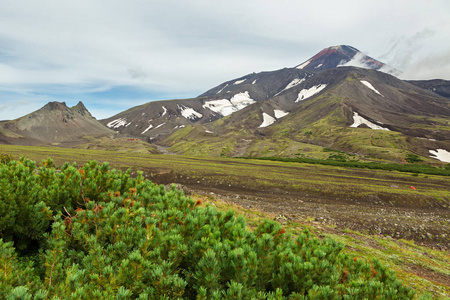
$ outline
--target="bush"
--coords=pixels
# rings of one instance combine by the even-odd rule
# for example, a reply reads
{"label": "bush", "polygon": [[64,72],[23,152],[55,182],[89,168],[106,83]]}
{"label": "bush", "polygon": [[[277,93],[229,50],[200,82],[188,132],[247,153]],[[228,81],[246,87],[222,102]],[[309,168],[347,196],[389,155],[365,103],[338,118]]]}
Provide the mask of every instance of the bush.
{"label": "bush", "polygon": [[[5,209],[1,211],[14,225],[0,227],[0,236],[19,243],[27,230],[35,232],[26,238],[41,240],[38,251],[31,259],[24,256],[18,257],[11,243],[0,240],[0,294],[0,298],[31,299],[57,298],[62,299],[251,299],[379,299],[411,299],[415,293],[396,279],[395,274],[376,261],[369,261],[342,253],[344,245],[331,239],[320,240],[304,230],[295,238],[290,235],[277,222],[265,220],[253,232],[247,229],[245,220],[241,216],[235,217],[233,211],[221,212],[212,207],[194,201],[173,187],[169,190],[145,180],[140,172],[136,178],[130,178],[130,172],[111,171],[107,164],[99,165],[95,162],[89,162],[79,169],[74,165],[65,164],[57,171],[49,159],[38,168],[35,163],[25,159],[1,167],[3,187],[11,185],[5,198],[2,193],[0,202],[20,203],[21,207],[9,215]],[[20,221],[30,217],[30,224]],[[41,221],[42,216],[50,221]]]}
{"label": "bush", "polygon": [[6,164],[13,160],[12,156],[10,154],[2,153],[0,155],[0,163],[2,164]]}
{"label": "bush", "polygon": [[405,155],[407,156],[406,157],[405,160],[410,163],[416,163],[421,162],[424,160],[419,157],[419,156],[414,154],[409,153]]}

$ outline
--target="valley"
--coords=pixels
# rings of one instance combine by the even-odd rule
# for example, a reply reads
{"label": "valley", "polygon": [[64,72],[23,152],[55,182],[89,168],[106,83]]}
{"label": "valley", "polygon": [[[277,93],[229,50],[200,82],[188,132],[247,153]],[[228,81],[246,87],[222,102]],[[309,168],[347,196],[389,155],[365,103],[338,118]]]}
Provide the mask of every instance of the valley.
{"label": "valley", "polygon": [[10,154],[17,158],[23,155],[38,161],[51,157],[58,165],[66,161],[80,165],[90,160],[109,162],[112,167],[122,169],[132,168],[134,174],[141,169],[145,178],[166,185],[174,183],[187,194],[216,206],[239,211],[249,220],[249,224],[257,224],[260,218],[271,218],[290,228],[310,228],[319,236],[329,236],[345,241],[350,252],[368,257],[377,256],[403,276],[402,280],[421,289],[431,289],[441,295],[450,295],[450,275],[448,255],[450,244],[449,216],[450,200],[449,193],[450,177],[377,170],[368,170],[307,164],[211,157],[198,157],[174,155],[166,155],[65,148],[13,146],[1,145],[0,152]]}

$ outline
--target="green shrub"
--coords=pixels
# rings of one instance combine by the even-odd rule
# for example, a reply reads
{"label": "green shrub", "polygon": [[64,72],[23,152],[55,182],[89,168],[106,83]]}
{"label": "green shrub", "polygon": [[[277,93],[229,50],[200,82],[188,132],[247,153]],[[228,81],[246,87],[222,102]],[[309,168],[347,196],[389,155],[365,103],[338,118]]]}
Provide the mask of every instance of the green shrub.
{"label": "green shrub", "polygon": [[421,162],[424,160],[419,157],[419,156],[414,154],[409,153],[405,155],[407,156],[406,157],[405,160],[410,163],[416,163]]}
{"label": "green shrub", "polygon": [[[0,242],[0,298],[27,299],[113,299],[348,299],[412,299],[414,292],[397,280],[394,273],[375,260],[371,261],[350,256],[342,252],[344,245],[332,239],[320,240],[305,230],[295,238],[286,232],[282,226],[274,221],[265,220],[253,231],[248,230],[243,216],[235,217],[233,211],[221,212],[212,207],[186,197],[174,188],[167,190],[144,179],[140,172],[136,178],[130,178],[130,172],[111,171],[107,164],[99,165],[95,162],[89,162],[79,169],[74,165],[65,164],[59,169],[54,168],[52,160],[45,160],[39,168],[30,160],[22,159],[1,167],[3,187],[8,188],[6,194],[1,194],[0,203],[7,201],[20,208],[10,215],[3,205],[1,213],[14,225],[0,227],[0,236],[20,244],[23,238],[39,240],[39,251],[29,258],[26,246],[19,258],[10,242]],[[27,225],[22,219],[32,220]]]}
{"label": "green shrub", "polygon": [[0,155],[0,163],[2,164],[6,164],[13,160],[12,156],[10,154],[2,153]]}

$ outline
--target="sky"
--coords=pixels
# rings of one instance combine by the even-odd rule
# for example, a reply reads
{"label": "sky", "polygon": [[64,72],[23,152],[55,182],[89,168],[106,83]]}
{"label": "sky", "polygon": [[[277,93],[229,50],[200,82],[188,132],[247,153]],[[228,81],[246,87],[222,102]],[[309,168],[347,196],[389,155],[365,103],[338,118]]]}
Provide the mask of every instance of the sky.
{"label": "sky", "polygon": [[339,0],[306,1],[300,0],[123,0],[0,0],[0,120],[15,119],[37,110],[50,101],[66,102],[69,107],[82,101],[93,116],[99,119],[107,118],[132,107],[156,100],[192,98],[224,82],[253,72],[268,71],[295,66],[305,61],[324,48],[341,44],[350,45],[372,57],[386,63],[403,72],[400,79],[450,79],[450,1],[446,0]]}

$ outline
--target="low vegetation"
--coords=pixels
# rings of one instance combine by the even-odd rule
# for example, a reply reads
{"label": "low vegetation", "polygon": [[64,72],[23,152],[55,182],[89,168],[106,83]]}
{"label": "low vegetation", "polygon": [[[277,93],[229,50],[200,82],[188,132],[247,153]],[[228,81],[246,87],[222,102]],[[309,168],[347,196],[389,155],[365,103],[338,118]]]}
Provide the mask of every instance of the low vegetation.
{"label": "low vegetation", "polygon": [[[444,176],[391,171],[347,168],[316,164],[226,158],[196,157],[134,153],[125,153],[94,150],[0,145],[0,152],[6,153],[9,158],[25,156],[40,161],[52,156],[56,165],[63,166],[65,161],[77,161],[77,169],[83,168],[83,164],[92,159],[96,159],[101,164],[107,161],[115,168],[122,170],[122,174],[126,174],[125,169],[131,168],[130,178],[136,177],[138,169],[144,171],[143,176],[159,183],[177,182],[197,188],[229,189],[235,193],[251,193],[261,201],[261,194],[274,199],[267,205],[280,204],[277,194],[272,194],[277,190],[288,197],[295,197],[303,195],[328,199],[344,196],[360,201],[355,207],[366,207],[372,204],[384,208],[386,212],[394,210],[401,210],[405,207],[415,209],[419,212],[440,213],[443,217],[449,206],[449,195],[450,177]],[[420,298],[426,290],[435,296],[446,297],[450,296],[448,251],[440,251],[421,246],[424,240],[416,239],[416,244],[411,240],[399,240],[379,235],[361,228],[350,230],[330,224],[330,227],[314,221],[315,217],[303,215],[295,221],[282,222],[286,233],[292,234],[294,239],[304,233],[303,228],[308,229],[310,235],[322,238],[326,236],[346,245],[341,253],[349,253],[367,262],[379,259],[383,265],[395,270],[397,278],[401,279],[404,285],[414,288],[419,293],[413,298]],[[29,258],[28,262],[33,261],[33,274],[38,274],[41,283],[44,274],[37,272],[36,251],[47,244],[47,237],[41,241],[22,242],[31,253],[24,252],[17,247],[20,242],[15,242],[14,247],[18,263],[17,268],[26,272],[28,266],[21,263]],[[275,219],[279,213],[274,216],[261,214],[253,209],[245,212],[246,228],[252,231],[266,218]],[[436,219],[430,219],[430,229],[435,228],[440,235],[433,235],[433,242],[448,246],[448,223],[436,223]],[[79,201],[71,210],[67,204],[62,205],[61,222],[69,215],[76,216],[72,211],[78,207],[83,208],[83,201]],[[215,202],[210,205],[217,207],[224,213],[230,209],[237,210],[235,206],[219,206]],[[54,219],[49,220],[51,225],[56,219],[57,209],[51,211]],[[202,197],[203,204],[197,205],[197,209],[209,201]],[[326,157],[337,152],[322,152]],[[236,198],[236,203],[242,203],[243,198],[241,194],[241,199]],[[55,171],[55,175],[60,175],[59,166]],[[418,190],[411,190],[409,186],[415,186]],[[393,236],[391,231],[398,229],[393,228],[387,234]],[[298,207],[305,204],[296,202]],[[416,222],[422,222],[420,218]]]}
{"label": "low vegetation", "polygon": [[22,158],[0,165],[1,190],[0,213],[2,217],[0,224],[0,298],[23,299],[137,299],[157,298],[162,299],[342,299],[413,299],[415,292],[397,280],[395,273],[384,266],[377,260],[366,260],[343,252],[344,244],[329,238],[319,239],[306,230],[293,237],[277,222],[264,220],[253,230],[249,230],[244,218],[235,216],[232,211],[223,212],[187,197],[174,188],[168,190],[149,181],[139,172],[136,178],[131,178],[131,169],[126,172],[111,170],[107,163],[88,162],[82,166],[65,163],[58,169],[51,159],[44,160],[39,166],[33,161]]}
{"label": "low vegetation", "polygon": [[411,155],[406,158],[412,163],[408,164],[384,163],[374,162],[362,162],[355,160],[348,160],[347,156],[341,153],[334,151],[335,153],[331,154],[327,159],[315,159],[300,157],[295,158],[277,157],[243,157],[247,159],[254,159],[276,161],[315,164],[335,166],[344,167],[364,169],[381,170],[394,171],[426,174],[433,175],[450,176],[450,163],[440,168],[424,164],[418,164],[417,162],[423,161],[416,155]]}

